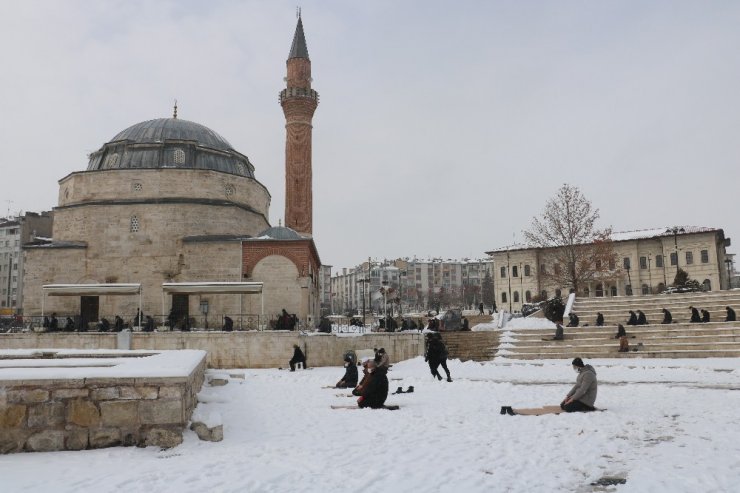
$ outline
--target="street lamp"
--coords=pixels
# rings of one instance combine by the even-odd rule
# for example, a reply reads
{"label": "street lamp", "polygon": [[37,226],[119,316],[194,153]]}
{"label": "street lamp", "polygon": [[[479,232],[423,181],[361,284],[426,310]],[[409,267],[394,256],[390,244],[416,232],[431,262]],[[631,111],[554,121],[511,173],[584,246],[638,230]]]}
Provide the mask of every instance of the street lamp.
{"label": "street lamp", "polygon": [[652,286],[651,267],[651,253],[648,253],[647,260],[648,260],[648,264],[649,284],[649,294],[653,294],[652,290]]}
{"label": "street lamp", "polygon": [[679,270],[678,250],[677,243],[677,235],[680,233],[685,233],[685,228],[675,226],[671,228],[667,228],[666,233],[672,233],[674,236],[674,244],[676,259],[676,273],[678,276]]}
{"label": "street lamp", "polygon": [[388,287],[387,289],[388,284],[389,284],[387,280],[383,280],[381,283],[383,286],[382,291],[383,289],[384,305],[384,321],[385,319],[386,331],[388,328],[388,322],[387,301],[387,293]]}
{"label": "street lamp", "polygon": [[362,285],[362,304],[363,322],[363,326],[365,326],[365,314],[366,310],[365,299],[366,298],[365,293],[366,289],[365,288],[366,283],[370,281],[369,280],[365,278],[357,279],[357,283],[361,283]]}

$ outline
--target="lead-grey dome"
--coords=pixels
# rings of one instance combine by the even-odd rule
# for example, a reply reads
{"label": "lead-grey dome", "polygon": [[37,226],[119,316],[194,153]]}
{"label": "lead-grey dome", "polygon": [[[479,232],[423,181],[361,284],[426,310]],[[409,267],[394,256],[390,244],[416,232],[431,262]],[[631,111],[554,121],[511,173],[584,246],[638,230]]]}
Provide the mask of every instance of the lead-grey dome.
{"label": "lead-grey dome", "polygon": [[285,240],[296,240],[305,239],[299,233],[292,229],[287,227],[281,226],[271,227],[267,229],[258,235],[258,238],[269,237],[270,239]]}
{"label": "lead-grey dome", "polygon": [[254,178],[254,168],[246,156],[234,150],[229,142],[209,128],[194,122],[175,118],[162,118],[139,123],[120,132],[100,149],[89,156],[88,171],[111,169],[146,168],[184,168],[209,169]]}

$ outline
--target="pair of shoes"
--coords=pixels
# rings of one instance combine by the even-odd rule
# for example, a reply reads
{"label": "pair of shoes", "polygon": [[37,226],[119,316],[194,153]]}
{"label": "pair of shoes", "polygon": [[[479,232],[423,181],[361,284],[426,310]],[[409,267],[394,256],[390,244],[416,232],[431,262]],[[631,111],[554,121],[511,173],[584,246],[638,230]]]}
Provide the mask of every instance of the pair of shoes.
{"label": "pair of shoes", "polygon": [[502,406],[500,412],[501,415],[507,414],[512,416],[515,415],[511,406]]}
{"label": "pair of shoes", "polygon": [[452,382],[451,376],[450,378],[448,375],[447,380],[447,382]]}
{"label": "pair of shoes", "polygon": [[397,394],[404,393],[404,391],[402,387],[398,387],[396,391],[392,394]]}

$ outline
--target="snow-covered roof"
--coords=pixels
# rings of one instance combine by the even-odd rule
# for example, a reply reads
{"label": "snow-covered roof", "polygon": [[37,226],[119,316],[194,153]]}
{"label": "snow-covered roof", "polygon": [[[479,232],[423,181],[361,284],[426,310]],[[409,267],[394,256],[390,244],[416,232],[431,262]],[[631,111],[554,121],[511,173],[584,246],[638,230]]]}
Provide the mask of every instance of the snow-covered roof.
{"label": "snow-covered roof", "polygon": [[[666,227],[618,232],[611,232],[611,240],[615,242],[628,241],[673,236],[675,228],[678,235],[715,232],[721,230],[718,228],[695,226],[677,226],[673,227]],[[510,245],[496,248],[486,252],[488,254],[530,249],[536,247],[532,245],[523,243],[517,243]]]}

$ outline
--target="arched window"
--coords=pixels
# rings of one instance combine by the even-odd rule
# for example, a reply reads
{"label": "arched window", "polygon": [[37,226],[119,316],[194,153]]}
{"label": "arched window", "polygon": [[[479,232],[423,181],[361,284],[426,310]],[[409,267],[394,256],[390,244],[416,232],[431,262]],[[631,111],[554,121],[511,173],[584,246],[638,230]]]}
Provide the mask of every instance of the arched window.
{"label": "arched window", "polygon": [[709,279],[705,279],[702,283],[705,291],[710,291],[712,290],[711,286],[711,282]]}
{"label": "arched window", "polygon": [[600,283],[596,285],[595,296],[598,297],[603,297],[604,295],[603,284]]}
{"label": "arched window", "polygon": [[526,264],[524,267],[524,276],[527,277],[531,276],[531,269],[530,265]]}
{"label": "arched window", "polygon": [[642,295],[646,295],[650,294],[648,285],[646,284],[642,284],[641,289]]}
{"label": "arched window", "polygon": [[506,292],[502,292],[501,295],[501,301],[502,303],[506,303],[507,301],[507,294]]}
{"label": "arched window", "polygon": [[555,292],[555,297],[561,297],[561,291],[560,289],[556,289]]}
{"label": "arched window", "polygon": [[527,290],[525,293],[525,301],[528,303],[530,303],[532,299],[531,292],[532,291]]}
{"label": "arched window", "polygon": [[611,286],[610,293],[611,291],[611,296],[614,297],[618,296],[618,291],[616,286]]}
{"label": "arched window", "polygon": [[583,291],[583,296],[585,297],[589,297],[590,295],[590,291],[588,287],[585,287]]}
{"label": "arched window", "polygon": [[506,278],[506,266],[501,266],[500,271],[500,277],[502,278]]}
{"label": "arched window", "polygon": [[546,290],[542,290],[541,293],[541,297],[543,300],[547,300],[548,298],[548,292]]}
{"label": "arched window", "polygon": [[518,266],[513,266],[512,269],[512,277],[518,277]]}
{"label": "arched window", "polygon": [[513,302],[518,303],[519,301],[519,293],[518,291],[514,291],[513,294]]}

